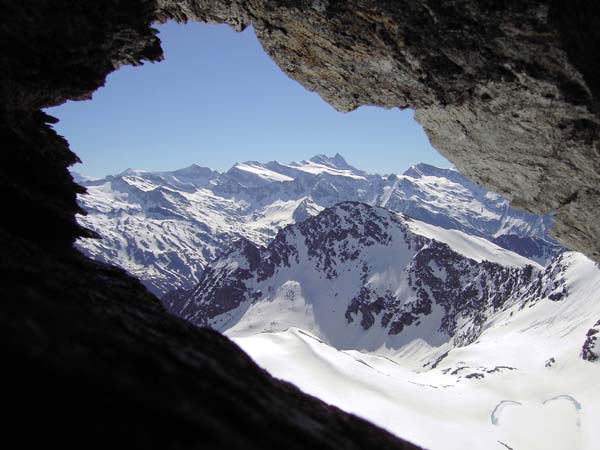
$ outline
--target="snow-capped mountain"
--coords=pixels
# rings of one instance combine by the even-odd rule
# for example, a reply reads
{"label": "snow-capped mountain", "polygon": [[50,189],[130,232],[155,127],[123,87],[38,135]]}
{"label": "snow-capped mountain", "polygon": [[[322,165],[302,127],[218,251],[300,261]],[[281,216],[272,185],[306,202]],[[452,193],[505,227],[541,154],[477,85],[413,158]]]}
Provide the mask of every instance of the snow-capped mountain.
{"label": "snow-capped mountain", "polygon": [[560,256],[541,280],[542,285],[551,286],[556,281],[566,293],[559,299],[550,297],[554,291],[543,292],[531,302],[509,302],[486,318],[475,341],[461,347],[447,343],[437,346],[418,338],[397,349],[384,346],[372,352],[336,348],[316,335],[298,328],[275,332],[233,337],[234,341],[274,376],[293,382],[303,390],[343,409],[361,416],[425,448],[433,450],[485,449],[570,450],[595,450],[600,442],[600,428],[596,425],[600,407],[600,366],[596,338],[600,325],[600,269],[581,254],[569,252]]}
{"label": "snow-capped mountain", "polygon": [[94,258],[121,266],[139,278],[155,293],[162,294],[173,289],[189,289],[199,281],[203,268],[237,239],[244,238],[257,245],[265,245],[286,225],[304,220],[339,202],[356,201],[387,208],[444,228],[461,230],[473,235],[497,240],[499,244],[544,264],[561,248],[548,239],[546,233],[551,218],[536,216],[510,209],[507,201],[498,195],[487,192],[462,177],[456,170],[438,168],[423,164],[412,167],[403,174],[385,176],[367,173],[351,166],[339,154],[333,157],[319,155],[305,161],[283,164],[276,162],[262,163],[254,161],[239,163],[223,174],[197,165],[171,172],[148,172],[132,170],[98,180],[78,179],[88,189],[88,194],[79,197],[80,204],[88,213],[80,222],[102,236],[102,240],[81,240],[77,244],[82,251]]}
{"label": "snow-capped mountain", "polygon": [[207,267],[200,282],[190,294],[170,303],[170,309],[199,326],[209,326],[234,336],[242,336],[263,332],[283,331],[294,326],[309,331],[337,348],[374,350],[383,346],[398,348],[418,337],[437,346],[452,339],[457,346],[474,342],[481,332],[481,326],[489,315],[518,299],[522,303],[541,294],[540,290],[551,289],[557,300],[563,293],[561,284],[536,283],[546,275],[540,265],[483,239],[455,230],[448,230],[409,218],[386,209],[353,202],[344,202],[336,205],[303,222],[288,226],[279,232],[267,247],[258,247],[246,239],[239,240],[230,250]]}
{"label": "snow-capped mountain", "polygon": [[600,438],[600,431],[595,425],[600,409],[600,395],[597,335],[600,325],[600,268],[580,254],[569,252],[556,255],[546,267],[484,239],[422,222],[382,208],[344,201],[303,222],[287,226],[264,248],[243,238],[207,267],[199,284],[192,291],[171,300],[170,307],[193,323],[222,330],[275,376],[294,382],[303,390],[368,419],[428,449],[593,449]]}
{"label": "snow-capped mountain", "polygon": [[470,183],[453,170],[417,164],[402,175],[372,175],[354,168],[338,155],[289,164],[244,162],[222,174],[196,165],[176,172],[153,173],[130,170],[112,178],[82,181],[91,193],[80,198],[89,215],[82,222],[109,239],[80,242],[85,251],[128,268],[159,293],[178,286],[162,299],[170,309],[198,325],[210,326],[226,333],[273,375],[291,381],[305,391],[367,419],[428,449],[594,449],[600,441],[600,429],[594,425],[600,414],[600,268],[580,254],[564,251],[545,236],[551,218],[533,216],[509,209],[505,200]]}

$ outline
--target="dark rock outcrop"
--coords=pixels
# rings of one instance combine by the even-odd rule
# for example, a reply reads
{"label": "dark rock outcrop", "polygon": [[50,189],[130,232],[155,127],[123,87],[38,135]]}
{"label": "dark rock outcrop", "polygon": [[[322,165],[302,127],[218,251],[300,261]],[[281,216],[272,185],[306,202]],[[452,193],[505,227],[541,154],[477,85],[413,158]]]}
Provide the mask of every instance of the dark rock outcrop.
{"label": "dark rock outcrop", "polygon": [[600,348],[597,348],[598,346],[597,342],[600,331],[600,320],[594,324],[593,328],[590,328],[586,334],[586,339],[582,347],[581,354],[581,358],[587,361],[594,362],[600,360]]}
{"label": "dark rock outcrop", "polygon": [[4,437],[28,448],[57,443],[63,448],[108,448],[164,448],[249,449],[282,448],[361,449],[365,448],[410,449],[417,448],[362,420],[306,395],[290,384],[273,379],[232,342],[218,333],[196,327],[167,313],[156,298],[137,281],[121,270],[92,261],[75,252],[61,256],[0,232],[1,256],[0,269],[5,277],[0,289],[3,305],[0,321],[2,332],[3,381],[1,392],[6,413]]}

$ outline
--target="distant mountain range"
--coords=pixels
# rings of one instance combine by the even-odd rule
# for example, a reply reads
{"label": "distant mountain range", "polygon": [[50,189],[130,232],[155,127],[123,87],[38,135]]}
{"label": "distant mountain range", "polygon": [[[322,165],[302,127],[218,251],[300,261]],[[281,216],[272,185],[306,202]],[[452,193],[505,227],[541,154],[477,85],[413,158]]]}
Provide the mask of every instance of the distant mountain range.
{"label": "distant mountain range", "polygon": [[96,258],[120,265],[143,280],[173,313],[199,326],[211,327],[229,336],[274,376],[296,383],[301,389],[431,449],[496,448],[558,449],[593,448],[600,438],[599,428],[594,426],[600,400],[597,382],[600,372],[600,269],[581,254],[566,251],[547,237],[551,216],[535,216],[510,209],[506,200],[471,183],[454,170],[418,164],[401,175],[373,175],[352,167],[342,158],[319,155],[309,160],[291,164],[248,162],[237,164],[224,174],[197,165],[171,172],[145,172],[133,170],[99,180],[81,180],[90,193],[79,198],[88,215],[81,222],[105,237],[101,240],[81,240],[80,249]]}
{"label": "distant mountain range", "polygon": [[129,169],[120,174],[95,180],[76,176],[77,180],[88,189],[88,194],[79,197],[80,204],[89,214],[81,219],[81,223],[101,235],[101,240],[82,239],[77,245],[85,253],[96,259],[121,266],[143,281],[150,290],[160,295],[175,289],[189,289],[197,284],[204,268],[237,239],[244,238],[256,245],[267,245],[285,225],[302,221],[339,202],[353,201],[386,208],[442,228],[460,230],[474,236],[483,237],[544,265],[561,249],[546,233],[551,221],[550,216],[536,216],[511,209],[503,197],[486,191],[462,177],[456,170],[439,168],[424,164],[413,166],[401,175],[385,175],[369,174],[350,165],[340,154],[333,157],[318,155],[306,161],[283,164],[276,162],[263,163],[252,161],[237,164],[224,173],[195,165],[171,172],[149,172]]}

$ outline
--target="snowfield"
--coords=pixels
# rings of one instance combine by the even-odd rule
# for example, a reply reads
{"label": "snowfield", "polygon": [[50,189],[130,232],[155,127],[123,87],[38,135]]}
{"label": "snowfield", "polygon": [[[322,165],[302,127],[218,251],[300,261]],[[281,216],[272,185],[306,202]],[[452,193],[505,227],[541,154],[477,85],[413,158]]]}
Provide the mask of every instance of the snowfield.
{"label": "snowfield", "polygon": [[[434,346],[416,340],[396,350],[382,347],[369,353],[335,347],[309,332],[293,327],[281,332],[265,332],[239,338],[232,329],[232,338],[262,366],[275,376],[292,382],[303,390],[347,411],[352,412],[426,448],[433,449],[495,449],[558,450],[597,449],[600,442],[600,429],[597,425],[600,412],[600,364],[581,360],[580,353],[586,333],[600,316],[600,269],[580,254],[569,253],[565,256],[568,297],[559,303],[544,299],[522,309],[517,304],[489,319],[478,341],[464,347]],[[445,351],[449,353],[434,368],[422,366],[428,362],[436,361]]]}
{"label": "snowfield", "polygon": [[416,234],[448,244],[454,250],[468,258],[480,262],[485,260],[507,266],[522,267],[530,265],[542,270],[541,265],[530,259],[526,258],[499,246],[485,239],[467,234],[457,230],[450,230],[420,221],[412,220],[407,222],[411,231]]}

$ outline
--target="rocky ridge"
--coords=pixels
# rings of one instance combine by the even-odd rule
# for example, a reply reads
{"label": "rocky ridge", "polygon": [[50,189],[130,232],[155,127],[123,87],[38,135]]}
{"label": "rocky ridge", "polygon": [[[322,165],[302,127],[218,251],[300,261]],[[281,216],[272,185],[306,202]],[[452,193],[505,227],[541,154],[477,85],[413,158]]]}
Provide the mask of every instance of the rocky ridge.
{"label": "rocky ridge", "polygon": [[370,174],[349,165],[340,154],[330,157],[318,155],[306,161],[283,164],[277,162],[261,163],[254,161],[236,164],[228,172],[220,173],[195,165],[172,172],[149,172],[128,170],[121,174],[97,180],[81,180],[89,193],[78,198],[87,215],[79,223],[101,235],[103,240],[79,240],[78,247],[97,260],[119,265],[138,277],[155,293],[161,294],[174,289],[189,289],[197,283],[204,267],[228,248],[232,241],[243,237],[258,245],[265,245],[274,238],[278,230],[291,223],[300,222],[341,201],[358,201],[404,213],[423,221],[446,228],[462,230],[472,235],[484,237],[545,265],[561,248],[546,235],[551,222],[551,216],[540,217],[511,209],[505,199],[468,181],[455,170],[437,168],[423,163],[410,168],[402,175],[385,175]]}
{"label": "rocky ridge", "polygon": [[460,232],[432,226],[383,209],[359,203],[345,202],[325,210],[314,217],[281,230],[267,247],[258,247],[246,240],[241,240],[206,268],[198,285],[190,292],[165,300],[169,309],[198,326],[209,326],[233,335],[250,333],[283,331],[290,326],[306,329],[340,348],[373,348],[384,343],[389,347],[397,347],[419,337],[438,345],[451,339],[456,346],[468,345],[478,338],[487,319],[508,305],[520,304],[524,307],[545,297],[558,302],[567,294],[560,277],[563,265],[559,256],[545,269],[534,262],[484,240]]}

